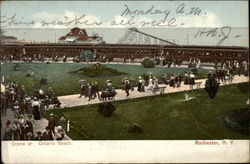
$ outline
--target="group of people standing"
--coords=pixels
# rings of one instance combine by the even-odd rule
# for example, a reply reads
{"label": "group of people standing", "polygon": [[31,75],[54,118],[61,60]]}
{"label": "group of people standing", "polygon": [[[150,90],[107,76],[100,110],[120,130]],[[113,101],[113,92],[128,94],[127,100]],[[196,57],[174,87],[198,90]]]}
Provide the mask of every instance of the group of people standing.
{"label": "group of people standing", "polygon": [[15,140],[63,140],[66,134],[67,122],[63,114],[62,117],[57,122],[53,114],[51,114],[50,117],[48,124],[44,130],[43,132],[39,131],[36,131],[36,129],[34,129],[34,124],[35,120],[34,120],[29,116],[31,115],[23,115],[18,118],[15,118],[12,122],[11,120],[7,120],[7,121],[4,128],[3,138],[2,139],[6,141]]}
{"label": "group of people standing", "polygon": [[199,58],[191,58],[189,59],[188,68],[199,68],[201,61]]}
{"label": "group of people standing", "polygon": [[[163,74],[160,78],[158,78],[152,75],[147,75],[139,76],[137,81],[132,78],[128,79],[129,78],[125,78],[121,80],[121,86],[122,90],[124,90],[126,94],[126,98],[130,96],[130,91],[134,91],[135,89],[133,88],[137,87],[137,91],[141,93],[145,92],[146,90],[145,88],[153,93],[160,89],[158,84],[164,84],[174,88],[177,87],[177,88],[181,87],[181,84],[183,80],[183,78],[180,74],[176,73],[168,76],[167,74]],[[89,100],[87,101],[91,101],[92,99],[99,98],[99,100],[106,100],[107,97],[109,101],[110,100],[113,99],[117,93],[113,84],[111,80],[107,80],[105,88],[99,93],[99,87],[97,82],[90,83],[84,80],[80,80],[81,86],[79,99],[83,96]],[[191,86],[195,84],[195,76],[193,72],[186,72],[184,75],[184,85],[191,85]]]}
{"label": "group of people standing", "polygon": [[84,80],[82,80],[78,82],[82,83],[81,84],[81,89],[79,98],[81,98],[83,96],[86,98],[88,98],[88,102],[89,101],[96,98],[96,97],[100,98],[99,91],[99,87],[97,82],[89,83]]}
{"label": "group of people standing", "polygon": [[[26,92],[24,85],[18,85],[15,81],[10,83],[5,83],[5,87],[4,90],[1,90],[1,117],[7,116],[13,118],[6,121],[4,129],[3,140],[36,140],[41,137],[42,133],[38,131],[36,135],[34,134],[33,123],[38,120],[40,120],[45,117],[46,109],[51,103],[56,96],[52,88],[50,86],[46,93],[40,88],[38,90],[34,91],[34,95],[32,96]],[[10,116],[12,112],[14,116]],[[7,112],[11,110],[11,113]],[[56,102],[59,103],[61,102]]]}

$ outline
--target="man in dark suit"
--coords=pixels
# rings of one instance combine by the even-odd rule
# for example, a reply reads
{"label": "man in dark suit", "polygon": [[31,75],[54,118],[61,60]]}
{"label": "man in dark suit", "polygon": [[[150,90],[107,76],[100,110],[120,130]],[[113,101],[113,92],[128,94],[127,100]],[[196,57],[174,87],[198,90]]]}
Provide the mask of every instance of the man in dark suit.
{"label": "man in dark suit", "polygon": [[125,84],[124,88],[127,95],[126,94],[127,98],[129,95],[130,86],[129,81],[126,77],[125,79],[125,83],[124,86]]}
{"label": "man in dark suit", "polygon": [[49,127],[47,125],[46,130],[43,134],[43,139],[46,140],[53,140],[53,139],[49,131]]}
{"label": "man in dark suit", "polygon": [[43,137],[41,132],[39,131],[38,130],[37,135],[34,139],[35,140],[43,140]]}
{"label": "man in dark suit", "polygon": [[56,121],[54,117],[54,114],[52,113],[50,114],[50,118],[48,124],[48,125],[51,135],[55,136],[55,133]]}

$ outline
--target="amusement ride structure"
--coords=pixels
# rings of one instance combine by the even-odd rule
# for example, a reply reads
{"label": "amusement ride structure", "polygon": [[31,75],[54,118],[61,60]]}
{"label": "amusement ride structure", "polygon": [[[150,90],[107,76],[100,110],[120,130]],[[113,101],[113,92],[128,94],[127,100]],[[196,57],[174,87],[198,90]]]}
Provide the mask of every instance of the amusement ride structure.
{"label": "amusement ride structure", "polygon": [[152,58],[158,56],[163,56],[171,60],[176,60],[187,61],[191,58],[199,58],[203,62],[222,62],[228,60],[248,61],[249,48],[245,47],[223,46],[205,46],[185,45],[181,45],[177,44],[179,40],[168,40],[162,39],[138,30],[137,28],[130,28],[121,39],[119,39],[117,44],[106,44],[108,43],[90,44],[87,43],[83,44],[72,44],[63,43],[59,44],[54,43],[40,44],[31,44],[11,45],[5,44],[0,46],[0,52],[1,56],[9,56],[20,57],[24,56],[32,58],[34,56],[51,57],[55,56],[60,57],[66,56],[71,57],[79,56],[83,51],[92,51],[96,57],[104,56],[111,61],[115,58],[131,58],[132,55],[135,58],[143,58],[147,57]]}

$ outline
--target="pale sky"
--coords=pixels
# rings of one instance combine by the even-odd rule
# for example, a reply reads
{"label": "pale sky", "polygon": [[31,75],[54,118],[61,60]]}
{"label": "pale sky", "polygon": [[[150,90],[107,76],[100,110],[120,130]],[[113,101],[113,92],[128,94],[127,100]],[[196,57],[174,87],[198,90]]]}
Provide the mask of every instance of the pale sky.
{"label": "pale sky", "polygon": [[[1,3],[1,28],[5,30],[7,35],[13,35],[18,37],[18,39],[24,39],[44,41],[47,40],[54,42],[55,38],[68,32],[70,28],[76,27],[73,22],[67,26],[63,25],[46,25],[42,26],[42,22],[52,22],[65,21],[67,16],[67,20],[73,20],[77,17],[84,16],[81,20],[83,22],[87,20],[90,23],[95,22],[102,23],[99,25],[91,25],[77,24],[76,26],[78,27],[87,29],[88,34],[91,35],[94,31],[103,36],[105,41],[114,43],[124,34],[125,30],[115,28],[122,28],[134,27],[143,28],[150,33],[150,28],[161,28],[150,23],[142,25],[142,22],[149,22],[162,20],[166,18],[162,28],[158,30],[158,35],[164,37],[168,37],[169,35],[165,36],[166,30],[171,31],[171,38],[182,39],[180,42],[185,42],[182,38],[188,35],[194,35],[197,30],[188,30],[182,28],[187,28],[191,29],[203,27],[218,27],[229,26],[233,27],[234,33],[239,33],[240,36],[248,35],[248,1],[19,1],[6,1]],[[125,10],[126,8],[131,11],[140,10],[146,11],[152,8],[151,12],[155,14],[148,14],[121,15]],[[237,42],[233,40],[226,44],[231,45],[238,44],[248,45],[248,37],[240,37]],[[120,22],[122,21],[129,21],[127,20],[133,16],[134,25],[111,25],[112,21]],[[192,7],[199,8],[200,10],[200,15],[190,14],[190,13]],[[174,27],[170,27],[167,25],[171,19],[175,19]],[[173,35],[174,29],[178,30],[180,28],[184,29]],[[178,8],[184,7],[182,13],[177,13]],[[35,21],[31,24],[25,25],[21,22],[31,23],[30,22]],[[195,42],[192,44],[199,44],[199,41]],[[157,34],[153,29],[152,33]],[[240,34],[238,29],[242,29]],[[114,28],[113,31],[109,28]],[[208,44],[213,44],[208,41]],[[167,18],[166,12],[168,12]],[[207,44],[205,42],[201,44]]]}

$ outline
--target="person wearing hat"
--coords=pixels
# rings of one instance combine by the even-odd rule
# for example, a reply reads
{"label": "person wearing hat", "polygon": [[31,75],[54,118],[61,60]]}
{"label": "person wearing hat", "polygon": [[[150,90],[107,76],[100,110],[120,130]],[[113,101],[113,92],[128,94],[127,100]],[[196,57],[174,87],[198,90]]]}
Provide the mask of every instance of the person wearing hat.
{"label": "person wearing hat", "polygon": [[181,75],[177,75],[177,87],[179,88],[181,86],[181,82],[182,80]]}
{"label": "person wearing hat", "polygon": [[26,130],[25,128],[26,133],[30,132],[30,133],[34,134],[34,132],[33,128],[34,130],[33,125],[31,121],[31,118],[27,118],[29,119],[27,120],[25,126],[26,124]]}
{"label": "person wearing hat", "polygon": [[38,89],[38,97],[39,99],[43,99],[44,97],[44,92],[41,87]]}
{"label": "person wearing hat", "polygon": [[6,126],[4,127],[4,131],[3,135],[4,133],[3,140],[12,140],[13,138],[13,131],[11,127],[11,122],[9,119],[6,123]]}
{"label": "person wearing hat", "polygon": [[62,127],[65,132],[66,130],[67,123],[66,120],[64,116],[64,114],[62,114],[61,118],[59,120],[58,125]]}
{"label": "person wearing hat", "polygon": [[82,81],[80,92],[80,94],[79,98],[81,98],[84,94],[85,96],[86,88],[86,81],[84,81],[86,80]]}
{"label": "person wearing hat", "polygon": [[110,92],[113,86],[112,82],[110,81],[112,80],[107,80],[107,87],[109,90]]}
{"label": "person wearing hat", "polygon": [[43,140],[43,137],[41,132],[39,131],[38,130],[37,135],[34,139],[35,140]]}
{"label": "person wearing hat", "polygon": [[191,71],[190,78],[190,89],[193,89],[193,85],[195,84],[195,77],[193,73]]}
{"label": "person wearing hat", "polygon": [[40,112],[41,118],[44,118],[46,113],[45,107],[46,105],[43,98],[42,100],[41,98],[40,107]]}
{"label": "person wearing hat", "polygon": [[56,140],[63,140],[63,139],[65,135],[65,133],[61,126],[59,126],[55,129],[57,129],[56,135],[55,136]]}
{"label": "person wearing hat", "polygon": [[22,85],[19,90],[18,92],[20,96],[21,99],[22,97],[22,100],[25,96],[25,89],[24,85]]}
{"label": "person wearing hat", "polygon": [[92,85],[92,97],[96,98],[98,95],[98,98],[100,98],[99,91],[99,87],[97,82],[94,82]]}
{"label": "person wearing hat", "polygon": [[45,108],[45,109],[49,107],[51,103],[51,99],[46,95],[44,100]]}
{"label": "person wearing hat", "polygon": [[152,90],[153,92],[154,82],[153,77],[154,76],[150,75],[149,82],[148,90]]}
{"label": "person wearing hat", "polygon": [[89,102],[92,98],[92,87],[91,83],[88,83],[87,86],[87,94],[88,100]]}
{"label": "person wearing hat", "polygon": [[33,140],[34,137],[32,133],[30,132],[27,133],[27,138],[25,139],[29,140]]}
{"label": "person wearing hat", "polygon": [[124,83],[124,89],[127,95],[126,94],[127,98],[130,94],[129,95],[130,85],[129,81],[126,77]]}
{"label": "person wearing hat", "polygon": [[53,98],[55,94],[52,88],[53,87],[48,87],[47,94],[50,99],[52,99]]}
{"label": "person wearing hat", "polygon": [[40,103],[37,98],[38,97],[34,97],[34,101],[32,103],[32,107],[37,106],[38,106],[38,109],[40,107]]}
{"label": "person wearing hat", "polygon": [[15,114],[15,118],[19,118],[19,117],[21,114],[21,109],[19,105],[18,101],[15,101],[13,108],[13,110]]}
{"label": "person wearing hat", "polygon": [[46,130],[43,134],[44,135],[42,135],[44,140],[53,140],[53,138],[49,130],[49,128],[47,125]]}
{"label": "person wearing hat", "polygon": [[52,112],[50,115],[50,120],[49,118],[48,125],[49,129],[52,136],[55,136],[55,133],[56,121],[54,117],[54,115]]}
{"label": "person wearing hat", "polygon": [[158,82],[158,78],[154,78],[154,82],[153,80],[154,86],[154,93],[156,89],[159,88]]}
{"label": "person wearing hat", "polygon": [[143,81],[141,76],[138,77],[138,81],[137,85],[138,89],[137,88],[138,92],[142,92],[142,83]]}
{"label": "person wearing hat", "polygon": [[33,116],[35,120],[40,120],[41,119],[40,108],[40,102],[36,99],[38,98],[34,97],[34,100],[32,104],[33,110],[32,109]]}
{"label": "person wearing hat", "polygon": [[16,119],[15,118],[14,123],[12,127],[14,135],[14,140],[20,140],[21,130],[21,129],[18,119]]}
{"label": "person wearing hat", "polygon": [[134,82],[135,84],[133,77],[131,77],[129,81],[130,85],[131,92],[132,91],[134,91]]}

